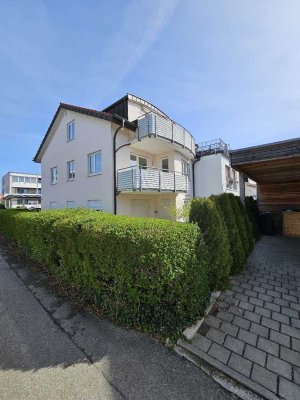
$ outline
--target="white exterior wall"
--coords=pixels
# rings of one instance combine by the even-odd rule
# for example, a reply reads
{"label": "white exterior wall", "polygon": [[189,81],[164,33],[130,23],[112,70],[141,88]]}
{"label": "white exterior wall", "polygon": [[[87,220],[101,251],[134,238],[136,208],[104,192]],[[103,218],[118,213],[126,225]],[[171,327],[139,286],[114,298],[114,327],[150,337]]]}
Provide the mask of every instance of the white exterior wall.
{"label": "white exterior wall", "polygon": [[[42,199],[42,208],[46,209],[50,207],[50,202],[55,202],[58,208],[67,208],[67,201],[75,201],[75,207],[87,207],[88,200],[102,200],[104,211],[113,212],[113,163],[112,140],[112,130],[116,127],[109,121],[103,120],[73,112],[62,110],[63,115],[51,140],[42,157],[42,180],[43,184]],[[102,154],[102,173],[92,176],[88,176],[88,154],[95,152],[101,150]],[[67,180],[67,162],[75,160],[75,178],[72,182]],[[75,139],[67,142],[67,125],[71,120],[75,120]],[[51,176],[50,169],[54,167],[58,167],[58,182],[55,184],[51,184]]]}
{"label": "white exterior wall", "polygon": [[[110,122],[67,110],[62,109],[56,120],[44,146],[45,149],[41,156],[43,189],[42,194],[42,208],[46,209],[51,207],[66,208],[69,201],[73,207],[87,207],[89,200],[102,200],[104,211],[113,212],[113,197],[114,193],[113,176],[113,138],[115,131],[119,126]],[[118,132],[116,144],[117,151],[116,156],[116,173],[119,169],[131,167],[130,154],[147,158],[149,167],[161,169],[161,160],[167,157],[169,161],[169,171],[175,171],[181,174],[182,170],[181,161],[184,160],[190,164],[191,176],[192,172],[192,155],[187,159],[187,151],[185,148],[185,157],[180,151],[181,147],[163,139],[154,139],[149,143],[136,141],[136,133],[124,128]],[[117,214],[133,216],[133,206],[135,200],[145,200],[149,206],[149,216],[157,218],[166,217],[166,208],[175,208],[183,205],[184,201],[192,199],[192,175],[188,181],[188,193],[158,192],[142,192],[120,193],[117,197]],[[99,151],[100,149],[102,153],[102,173],[94,176],[88,176],[88,154]],[[132,101],[129,104],[129,119],[133,120],[148,111],[144,107]],[[67,162],[75,160],[75,179],[70,182],[67,178]],[[67,142],[67,124],[75,120],[75,139]],[[58,168],[58,180],[57,184],[51,184],[51,170],[54,166]],[[145,147],[139,149],[141,142]]]}
{"label": "white exterior wall", "polygon": [[11,175],[7,174],[6,175],[2,177],[2,193],[4,197],[5,195],[10,193],[10,180],[11,182],[10,176]]}
{"label": "white exterior wall", "polygon": [[[229,159],[221,153],[211,155],[203,156],[199,161],[195,163],[195,197],[208,197],[213,194],[217,195],[225,192],[232,193],[239,196],[239,185],[237,182],[237,190],[232,190],[227,188],[225,170],[226,165],[230,166]],[[238,172],[237,174],[237,180],[238,178]]]}

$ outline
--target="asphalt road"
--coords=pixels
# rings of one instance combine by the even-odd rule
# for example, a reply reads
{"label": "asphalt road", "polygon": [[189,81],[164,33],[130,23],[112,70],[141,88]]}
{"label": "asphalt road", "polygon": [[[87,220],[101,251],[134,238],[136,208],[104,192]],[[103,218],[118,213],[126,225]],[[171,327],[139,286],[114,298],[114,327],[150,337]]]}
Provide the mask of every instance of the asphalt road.
{"label": "asphalt road", "polygon": [[46,276],[23,265],[8,255],[4,248],[0,246],[3,258],[0,254],[0,400],[36,400],[69,399],[92,400],[96,399],[107,400],[131,399],[136,400],[158,400],[162,399],[177,400],[192,399],[218,400],[236,399],[234,395],[230,394],[197,367],[168,349],[159,342],[144,334],[114,326],[111,322],[99,318],[91,313],[76,310],[68,301],[50,292],[46,284]]}

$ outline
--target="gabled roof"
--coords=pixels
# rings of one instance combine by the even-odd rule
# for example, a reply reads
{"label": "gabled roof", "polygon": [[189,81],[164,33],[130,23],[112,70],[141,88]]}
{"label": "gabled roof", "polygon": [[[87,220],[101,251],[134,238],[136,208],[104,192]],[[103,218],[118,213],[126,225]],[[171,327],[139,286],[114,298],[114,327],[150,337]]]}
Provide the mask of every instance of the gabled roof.
{"label": "gabled roof", "polygon": [[[54,124],[59,114],[62,109],[71,111],[79,113],[104,120],[110,121],[119,125],[122,125],[122,119],[118,115],[106,112],[96,110],[77,106],[64,103],[60,103],[60,104],[50,124],[46,133],[36,154],[32,161],[39,163],[38,158],[44,146]],[[137,126],[133,123],[125,120],[125,127],[130,130],[135,131]]]}

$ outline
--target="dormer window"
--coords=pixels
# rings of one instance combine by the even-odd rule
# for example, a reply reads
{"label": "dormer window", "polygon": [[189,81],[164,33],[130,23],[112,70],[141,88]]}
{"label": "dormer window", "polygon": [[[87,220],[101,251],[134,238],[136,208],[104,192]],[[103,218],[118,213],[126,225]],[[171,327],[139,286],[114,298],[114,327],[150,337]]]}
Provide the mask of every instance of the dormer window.
{"label": "dormer window", "polygon": [[74,139],[75,137],[75,120],[72,121],[67,124],[67,141],[70,141]]}

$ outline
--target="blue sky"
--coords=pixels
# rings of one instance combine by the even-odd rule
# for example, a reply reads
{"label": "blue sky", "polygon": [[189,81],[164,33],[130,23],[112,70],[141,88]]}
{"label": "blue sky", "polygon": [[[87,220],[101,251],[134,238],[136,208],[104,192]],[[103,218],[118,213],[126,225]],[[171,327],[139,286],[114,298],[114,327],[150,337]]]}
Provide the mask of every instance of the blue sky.
{"label": "blue sky", "polygon": [[36,167],[32,160],[60,101],[92,108],[101,109],[129,92],[149,100],[189,130],[199,142],[220,137],[235,148],[300,136],[300,0],[117,0],[103,1],[30,0],[14,1],[0,0],[0,177],[9,170],[35,172]]}

